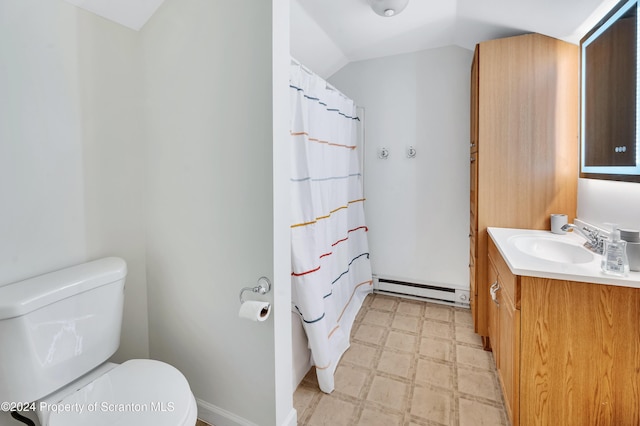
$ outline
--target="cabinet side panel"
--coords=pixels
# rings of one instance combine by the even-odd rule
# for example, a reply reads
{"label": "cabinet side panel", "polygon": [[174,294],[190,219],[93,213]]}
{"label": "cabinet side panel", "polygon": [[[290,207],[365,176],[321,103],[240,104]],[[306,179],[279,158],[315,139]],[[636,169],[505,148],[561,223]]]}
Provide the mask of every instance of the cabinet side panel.
{"label": "cabinet side panel", "polygon": [[521,334],[521,363],[520,416],[522,425],[540,425],[561,424],[567,426],[595,425],[610,426],[640,424],[640,394],[638,390],[640,378],[640,332],[639,289],[526,277],[522,277]]}
{"label": "cabinet side panel", "polygon": [[486,230],[487,226],[538,229],[549,229],[551,213],[566,213],[571,222],[576,216],[578,165],[578,47],[537,33],[479,43],[476,51],[478,80],[477,107],[477,213],[477,257],[476,261],[477,317],[476,331],[483,336],[487,335],[488,286],[486,260],[487,252]]}
{"label": "cabinet side panel", "polygon": [[578,165],[578,47],[541,35],[532,34],[481,43],[479,110],[479,143],[482,147],[482,159],[479,169],[479,227],[488,226],[546,229],[550,227],[549,214],[554,213],[566,213],[571,221],[575,217]]}

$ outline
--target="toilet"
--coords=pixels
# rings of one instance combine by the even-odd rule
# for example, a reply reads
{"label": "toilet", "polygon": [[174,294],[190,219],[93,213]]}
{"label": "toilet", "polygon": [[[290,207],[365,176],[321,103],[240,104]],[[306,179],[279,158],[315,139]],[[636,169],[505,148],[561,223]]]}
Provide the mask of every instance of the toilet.
{"label": "toilet", "polygon": [[126,273],[126,263],[121,258],[111,257],[86,263],[0,287],[0,378],[0,400],[23,404],[29,402],[28,410],[36,410],[41,426],[126,426],[130,425],[177,426],[195,426],[197,419],[197,405],[186,378],[173,366],[159,361],[135,358],[118,365],[107,361],[119,346]]}

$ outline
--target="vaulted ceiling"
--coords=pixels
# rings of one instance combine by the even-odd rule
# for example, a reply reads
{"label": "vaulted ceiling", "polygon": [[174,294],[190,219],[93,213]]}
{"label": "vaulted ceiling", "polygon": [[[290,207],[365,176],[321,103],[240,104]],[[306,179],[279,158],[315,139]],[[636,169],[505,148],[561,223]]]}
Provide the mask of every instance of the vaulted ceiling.
{"label": "vaulted ceiling", "polygon": [[[349,62],[452,45],[473,49],[476,43],[484,40],[532,32],[541,33],[577,44],[583,35],[616,4],[617,0],[410,0],[406,9],[396,16],[387,19],[375,14],[370,8],[367,0],[290,0],[291,10],[291,55],[324,77],[328,77]],[[136,30],[140,29],[165,0],[65,0],[71,3]]]}
{"label": "vaulted ceiling", "polygon": [[321,75],[327,77],[349,62],[451,45],[472,49],[479,41],[526,33],[537,32],[577,44],[584,34],[616,4],[616,0],[411,0],[404,11],[393,17],[387,18],[377,15],[370,9],[367,0],[291,0],[291,45],[292,55]]}
{"label": "vaulted ceiling", "polygon": [[135,30],[140,30],[143,26],[160,6],[164,0],[137,0],[133,1],[129,0],[65,0],[68,2],[103,17]]}

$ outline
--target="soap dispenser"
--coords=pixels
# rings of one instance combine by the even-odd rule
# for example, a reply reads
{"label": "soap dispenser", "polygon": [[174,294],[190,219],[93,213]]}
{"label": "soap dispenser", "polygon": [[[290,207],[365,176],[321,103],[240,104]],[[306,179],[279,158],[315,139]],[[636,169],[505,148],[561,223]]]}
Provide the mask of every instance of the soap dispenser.
{"label": "soap dispenser", "polygon": [[601,268],[603,272],[613,275],[624,276],[629,272],[629,264],[626,252],[626,248],[627,242],[622,240],[620,237],[620,232],[617,224],[608,224],[612,227],[608,240],[604,241],[604,251],[601,262]]}

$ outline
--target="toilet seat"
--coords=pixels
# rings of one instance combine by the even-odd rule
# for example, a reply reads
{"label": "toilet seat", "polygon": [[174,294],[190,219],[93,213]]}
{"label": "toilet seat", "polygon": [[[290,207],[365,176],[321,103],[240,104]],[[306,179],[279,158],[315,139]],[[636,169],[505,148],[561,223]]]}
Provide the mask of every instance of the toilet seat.
{"label": "toilet seat", "polygon": [[185,378],[180,371],[168,364],[159,361],[138,359],[128,361],[119,365],[107,364],[105,372],[87,384],[67,387],[49,396],[38,404],[42,412],[38,413],[42,426],[129,426],[133,425],[174,426],[194,426],[197,419],[197,406],[193,395]]}

